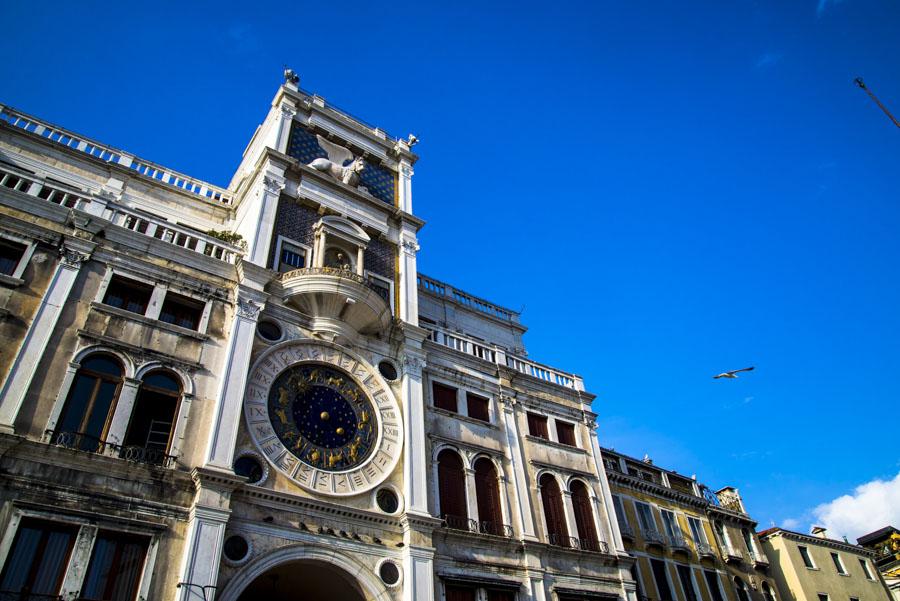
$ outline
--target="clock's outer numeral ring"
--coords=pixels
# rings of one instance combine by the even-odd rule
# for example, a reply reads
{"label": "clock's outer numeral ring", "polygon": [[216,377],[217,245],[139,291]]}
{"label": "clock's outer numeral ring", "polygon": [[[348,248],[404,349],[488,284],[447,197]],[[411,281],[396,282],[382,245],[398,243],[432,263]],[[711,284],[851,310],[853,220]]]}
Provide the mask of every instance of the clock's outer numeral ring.
{"label": "clock's outer numeral ring", "polygon": [[[399,405],[390,388],[376,369],[365,360],[347,349],[322,341],[285,341],[264,351],[251,368],[246,387],[244,401],[244,414],[249,434],[256,445],[272,466],[304,489],[314,493],[332,496],[350,496],[368,492],[386,480],[396,466],[402,453],[403,437],[403,423]],[[299,460],[280,440],[272,427],[268,407],[268,400],[271,386],[280,373],[294,366],[305,363],[316,363],[330,365],[353,377],[374,408],[377,427],[377,437],[368,458],[359,465],[345,471],[331,472],[313,467]]]}

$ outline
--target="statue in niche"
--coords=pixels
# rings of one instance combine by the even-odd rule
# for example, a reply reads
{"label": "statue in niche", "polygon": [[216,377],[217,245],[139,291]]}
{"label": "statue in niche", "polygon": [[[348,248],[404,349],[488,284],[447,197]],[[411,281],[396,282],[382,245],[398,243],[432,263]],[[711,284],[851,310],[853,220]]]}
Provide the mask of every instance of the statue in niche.
{"label": "statue in niche", "polygon": [[338,248],[330,248],[326,250],[323,261],[325,267],[329,268],[349,271],[352,270],[352,264],[346,252]]}
{"label": "statue in niche", "polygon": [[309,167],[328,174],[337,180],[353,187],[359,187],[360,175],[366,164],[362,156],[354,157],[351,151],[345,147],[330,142],[320,135],[316,135],[319,145],[327,154],[328,158],[318,158],[309,163]]}

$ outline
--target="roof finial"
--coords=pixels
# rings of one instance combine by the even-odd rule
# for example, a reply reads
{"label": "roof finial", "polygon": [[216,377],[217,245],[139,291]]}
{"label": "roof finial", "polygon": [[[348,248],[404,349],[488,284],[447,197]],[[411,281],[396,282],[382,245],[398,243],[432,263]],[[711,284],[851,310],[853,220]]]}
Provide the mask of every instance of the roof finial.
{"label": "roof finial", "polygon": [[300,79],[297,73],[291,69],[285,66],[283,74],[284,78],[285,85],[294,89],[298,89]]}

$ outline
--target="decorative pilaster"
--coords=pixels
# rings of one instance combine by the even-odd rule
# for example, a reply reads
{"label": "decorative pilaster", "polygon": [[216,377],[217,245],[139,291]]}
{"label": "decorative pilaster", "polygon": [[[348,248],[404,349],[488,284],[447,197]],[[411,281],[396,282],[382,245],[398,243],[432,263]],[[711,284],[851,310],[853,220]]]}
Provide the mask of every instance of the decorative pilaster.
{"label": "decorative pilaster", "polygon": [[434,585],[435,581],[433,561],[434,549],[409,546],[404,554],[403,560],[404,572],[403,601],[434,601]]}
{"label": "decorative pilaster", "polygon": [[59,249],[60,261],[25,336],[21,346],[0,392],[0,431],[12,433],[17,416],[60,315],[62,312],[83,263],[87,261],[95,245],[79,239],[74,239],[64,243]]}
{"label": "decorative pilaster", "polygon": [[214,601],[225,530],[230,516],[230,496],[233,490],[243,482],[243,478],[222,475],[196,467],[192,475],[196,489],[194,505],[191,509],[185,542],[179,582],[191,584],[179,588],[179,601]]}
{"label": "decorative pilaster", "polygon": [[571,492],[567,489],[561,490],[562,495],[567,525],[568,536],[572,537],[580,537],[575,516],[573,501]]}
{"label": "decorative pilaster", "polygon": [[405,421],[404,428],[404,492],[408,513],[428,515],[427,482],[427,473],[430,464],[426,459],[425,419],[422,379],[422,373],[425,363],[421,351],[417,353],[407,351],[402,360],[402,403]]}
{"label": "decorative pilaster", "polygon": [[206,466],[230,472],[241,414],[241,409],[250,361],[249,350],[252,346],[254,333],[259,315],[264,303],[264,295],[257,291],[247,288],[242,285],[239,290],[235,313],[226,349],[224,363],[220,373],[219,386],[216,397],[216,404],[206,457]]}
{"label": "decorative pilaster", "polygon": [[521,532],[524,540],[537,541],[530,496],[526,480],[524,464],[525,460],[520,443],[520,439],[515,412],[515,399],[501,392],[500,396],[502,417],[507,438],[507,450],[512,472],[516,493],[516,511],[512,516],[517,531]]}
{"label": "decorative pilaster", "polygon": [[[588,427],[590,443],[589,447],[600,485],[601,501],[605,509],[602,518],[602,524],[603,528],[599,531],[601,538],[606,538],[610,548],[610,552],[626,553],[615,514],[611,491],[603,462],[598,440],[597,429],[597,422],[593,419],[587,419],[585,423]],[[603,536],[602,531],[609,532],[608,538]],[[597,516],[599,523],[602,517]]]}
{"label": "decorative pilaster", "polygon": [[413,224],[403,222],[400,237],[400,250],[399,257],[400,267],[399,271],[400,287],[400,319],[418,326],[418,294],[416,253],[419,249]]}
{"label": "decorative pilaster", "polygon": [[476,485],[474,468],[468,467],[465,468],[466,488],[466,497],[468,518],[476,522],[476,532],[480,527],[480,516],[478,511]]}

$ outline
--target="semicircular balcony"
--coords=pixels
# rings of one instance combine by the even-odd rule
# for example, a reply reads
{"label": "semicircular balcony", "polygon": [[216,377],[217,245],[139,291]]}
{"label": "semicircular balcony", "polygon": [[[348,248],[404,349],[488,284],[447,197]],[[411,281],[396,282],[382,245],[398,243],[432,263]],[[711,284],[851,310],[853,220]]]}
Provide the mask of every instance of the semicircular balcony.
{"label": "semicircular balcony", "polygon": [[314,328],[338,332],[348,327],[361,334],[372,334],[384,331],[390,324],[392,317],[389,301],[383,297],[383,290],[371,284],[368,278],[346,269],[327,267],[307,267],[286,272],[280,275],[284,301],[312,318]]}

